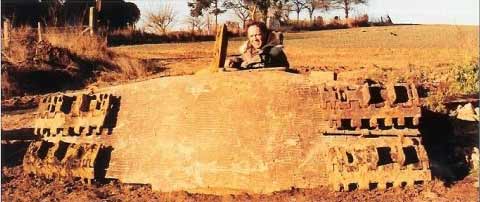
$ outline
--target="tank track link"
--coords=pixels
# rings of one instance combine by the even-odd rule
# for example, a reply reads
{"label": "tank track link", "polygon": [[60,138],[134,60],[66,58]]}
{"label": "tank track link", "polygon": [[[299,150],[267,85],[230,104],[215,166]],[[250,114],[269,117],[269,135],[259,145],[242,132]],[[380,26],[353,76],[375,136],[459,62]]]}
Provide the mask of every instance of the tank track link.
{"label": "tank track link", "polygon": [[30,144],[25,155],[23,165],[24,170],[35,175],[44,176],[48,178],[59,177],[76,177],[84,179],[88,182],[95,178],[95,162],[100,150],[104,146],[96,144],[80,144],[60,142],[58,143],[53,143],[45,141],[37,141]]}
{"label": "tank track link", "polygon": [[346,191],[354,189],[385,189],[389,187],[394,187],[418,184],[431,180],[431,173],[429,169],[429,162],[427,154],[421,142],[418,127],[421,115],[420,100],[415,84],[397,83],[383,87],[379,85],[371,85],[365,84],[359,87],[351,86],[326,86],[321,94],[323,101],[323,107],[329,115],[326,119],[329,127],[322,132],[323,136],[338,137],[347,137],[353,139],[354,145],[346,145],[339,141],[327,151],[328,160],[327,173],[329,173],[328,182],[338,191]]}
{"label": "tank track link", "polygon": [[93,142],[84,142],[78,141],[78,137],[99,136],[111,134],[112,130],[116,124],[110,120],[115,120],[114,116],[118,107],[119,98],[109,94],[93,94],[63,95],[55,95],[46,97],[39,102],[38,113],[34,125],[34,134],[42,139],[42,141],[35,141],[30,144],[24,157],[23,167],[26,172],[31,173],[49,178],[56,177],[76,177],[89,181],[99,177],[105,172],[98,161],[103,156],[102,152],[107,151],[110,146]]}

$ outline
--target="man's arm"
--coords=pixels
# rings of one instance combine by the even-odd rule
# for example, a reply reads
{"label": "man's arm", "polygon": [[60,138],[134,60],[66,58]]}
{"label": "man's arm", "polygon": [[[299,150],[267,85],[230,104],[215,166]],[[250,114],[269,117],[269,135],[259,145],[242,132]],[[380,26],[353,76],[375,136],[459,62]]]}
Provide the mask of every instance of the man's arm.
{"label": "man's arm", "polygon": [[270,49],[268,54],[269,54],[270,57],[268,58],[266,62],[266,66],[271,67],[289,67],[289,63],[287,58],[281,47],[279,47],[275,46]]}

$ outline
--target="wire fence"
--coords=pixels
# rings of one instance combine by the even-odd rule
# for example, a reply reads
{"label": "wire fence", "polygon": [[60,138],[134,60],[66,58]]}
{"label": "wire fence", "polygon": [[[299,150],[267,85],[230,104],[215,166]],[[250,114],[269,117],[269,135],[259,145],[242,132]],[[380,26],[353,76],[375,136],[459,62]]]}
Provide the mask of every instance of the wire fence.
{"label": "wire fence", "polygon": [[96,15],[96,11],[94,7],[90,7],[89,26],[76,26],[56,27],[52,27],[44,26],[39,22],[37,23],[37,27],[25,27],[13,28],[9,20],[5,20],[3,23],[2,31],[2,48],[8,48],[11,41],[16,40],[23,40],[27,38],[35,37],[37,41],[42,41],[45,35],[58,35],[68,33],[72,33],[85,34],[88,32],[91,36],[95,34],[96,28],[96,21],[95,17]]}

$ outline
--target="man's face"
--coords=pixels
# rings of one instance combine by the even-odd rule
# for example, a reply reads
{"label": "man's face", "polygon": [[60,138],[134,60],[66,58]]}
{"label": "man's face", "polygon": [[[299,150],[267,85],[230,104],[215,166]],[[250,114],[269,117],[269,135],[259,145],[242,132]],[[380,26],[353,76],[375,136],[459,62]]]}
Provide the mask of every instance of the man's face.
{"label": "man's face", "polygon": [[250,26],[247,31],[249,42],[250,40],[250,43],[254,48],[259,49],[262,47],[263,43],[263,36],[259,28],[260,27],[254,26]]}

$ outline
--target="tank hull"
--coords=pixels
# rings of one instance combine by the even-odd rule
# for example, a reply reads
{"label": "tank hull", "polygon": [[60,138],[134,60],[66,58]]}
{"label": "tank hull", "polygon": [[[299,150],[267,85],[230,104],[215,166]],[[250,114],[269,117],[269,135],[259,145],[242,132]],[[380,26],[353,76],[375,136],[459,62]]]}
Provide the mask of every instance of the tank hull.
{"label": "tank hull", "polygon": [[162,78],[99,89],[94,92],[76,92],[57,95],[57,101],[52,98],[41,103],[34,129],[43,141],[64,146],[44,146],[44,155],[39,155],[43,142],[31,148],[23,163],[27,171],[45,175],[76,176],[88,179],[111,178],[127,183],[151,184],[154,190],[167,191],[184,190],[194,192],[223,194],[239,192],[268,193],[293,187],[306,188],[329,186],[337,190],[380,188],[408,185],[431,179],[428,162],[418,129],[420,110],[415,88],[408,84],[385,86],[365,84],[359,85],[326,80],[320,77],[295,74],[278,71],[251,71]]}

